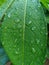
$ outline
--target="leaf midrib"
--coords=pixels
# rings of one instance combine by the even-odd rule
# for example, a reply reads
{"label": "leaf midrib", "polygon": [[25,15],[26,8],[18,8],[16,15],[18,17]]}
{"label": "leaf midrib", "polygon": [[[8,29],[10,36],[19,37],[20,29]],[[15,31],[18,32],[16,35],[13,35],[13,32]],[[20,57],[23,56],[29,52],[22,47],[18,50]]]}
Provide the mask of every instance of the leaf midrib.
{"label": "leaf midrib", "polygon": [[25,27],[26,15],[27,4],[27,0],[25,0],[25,4],[24,11],[24,20],[23,31],[23,58],[22,56],[23,61],[22,65],[24,65],[24,44],[25,32]]}

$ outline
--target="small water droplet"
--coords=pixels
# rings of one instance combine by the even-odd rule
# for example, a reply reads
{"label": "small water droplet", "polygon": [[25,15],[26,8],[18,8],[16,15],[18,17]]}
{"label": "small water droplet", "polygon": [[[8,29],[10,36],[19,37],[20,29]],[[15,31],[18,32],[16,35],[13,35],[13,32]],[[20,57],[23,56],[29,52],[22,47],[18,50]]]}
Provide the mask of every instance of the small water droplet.
{"label": "small water droplet", "polygon": [[4,28],[7,29],[7,27]]}
{"label": "small water droplet", "polygon": [[2,42],[3,45],[6,43]]}
{"label": "small water droplet", "polygon": [[32,0],[32,2],[35,2],[35,0]]}
{"label": "small water droplet", "polygon": [[33,43],[33,40],[31,40],[31,43]]}
{"label": "small water droplet", "polygon": [[23,26],[20,24],[18,24],[18,28],[21,28]]}
{"label": "small water droplet", "polygon": [[39,2],[38,7],[41,7],[41,4]]}
{"label": "small water droplet", "polygon": [[15,39],[15,42],[17,42],[17,39]]}
{"label": "small water droplet", "polygon": [[14,48],[16,48],[16,45],[14,45]]}
{"label": "small water droplet", "polygon": [[35,30],[36,28],[37,27],[32,27],[32,30]]}
{"label": "small water droplet", "polygon": [[11,16],[10,12],[8,15],[8,18],[12,17]]}
{"label": "small water droplet", "polygon": [[21,20],[17,19],[17,23],[18,22]]}
{"label": "small water droplet", "polygon": [[22,35],[23,34],[20,34],[20,38]]}
{"label": "small water droplet", "polygon": [[29,21],[28,24],[31,24],[32,22],[33,21]]}
{"label": "small water droplet", "polygon": [[36,12],[38,12],[37,8],[35,11]]}
{"label": "small water droplet", "polygon": [[19,54],[19,52],[17,51],[14,53]]}
{"label": "small water droplet", "polygon": [[46,53],[45,58],[47,58],[47,54]]}
{"label": "small water droplet", "polygon": [[42,27],[42,29],[45,29],[45,27]]}
{"label": "small water droplet", "polygon": [[35,48],[32,48],[32,51],[35,52]]}
{"label": "small water droplet", "polygon": [[43,46],[43,44],[40,45]]}
{"label": "small water droplet", "polygon": [[37,38],[37,44],[41,43],[40,42],[39,38],[38,40]]}
{"label": "small water droplet", "polygon": [[44,59],[43,63],[45,63],[46,60]]}
{"label": "small water droplet", "polygon": [[31,11],[30,14],[31,15],[32,15]]}
{"label": "small water droplet", "polygon": [[48,35],[48,32],[46,32],[46,35]]}
{"label": "small water droplet", "polygon": [[16,35],[16,33],[13,34]]}

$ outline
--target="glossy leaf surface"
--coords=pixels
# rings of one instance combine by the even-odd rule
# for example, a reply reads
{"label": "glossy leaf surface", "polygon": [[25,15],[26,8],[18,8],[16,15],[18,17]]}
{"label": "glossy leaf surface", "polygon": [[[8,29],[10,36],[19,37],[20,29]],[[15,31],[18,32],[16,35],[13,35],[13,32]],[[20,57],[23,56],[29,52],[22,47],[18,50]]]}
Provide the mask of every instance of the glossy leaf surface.
{"label": "glossy leaf surface", "polygon": [[38,0],[15,0],[11,6],[7,11],[3,22],[2,25],[2,43],[11,60],[14,65],[43,65],[45,60],[46,48],[46,24],[44,16],[43,10],[41,6],[41,5]]}

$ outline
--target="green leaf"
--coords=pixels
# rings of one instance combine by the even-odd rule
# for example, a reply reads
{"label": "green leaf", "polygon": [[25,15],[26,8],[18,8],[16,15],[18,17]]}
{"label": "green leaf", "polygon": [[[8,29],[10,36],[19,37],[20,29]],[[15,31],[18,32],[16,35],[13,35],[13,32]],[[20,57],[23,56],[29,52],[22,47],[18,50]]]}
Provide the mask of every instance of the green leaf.
{"label": "green leaf", "polygon": [[13,2],[15,0],[0,0],[0,21],[2,18],[6,13],[5,14],[6,11],[10,6]]}
{"label": "green leaf", "polygon": [[49,0],[40,0],[45,7],[49,10]]}
{"label": "green leaf", "polygon": [[2,43],[9,57],[14,65],[43,65],[45,60],[46,50],[46,25],[45,18],[42,7],[41,6],[41,5],[38,0],[15,0],[11,6],[7,11],[3,22],[2,25]]}

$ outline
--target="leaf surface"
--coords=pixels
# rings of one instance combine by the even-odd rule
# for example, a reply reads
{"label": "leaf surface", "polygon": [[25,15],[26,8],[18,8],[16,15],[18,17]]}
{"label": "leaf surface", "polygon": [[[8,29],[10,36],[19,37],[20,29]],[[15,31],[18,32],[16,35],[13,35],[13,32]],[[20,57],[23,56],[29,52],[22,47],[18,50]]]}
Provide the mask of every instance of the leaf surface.
{"label": "leaf surface", "polygon": [[5,14],[7,10],[13,2],[13,0],[0,0],[0,21]]}
{"label": "leaf surface", "polygon": [[38,0],[15,0],[13,4],[11,6],[7,11],[3,22],[2,25],[2,43],[11,60],[14,65],[43,65],[45,60],[46,48],[46,24],[44,15],[43,10],[41,6],[41,5]]}

